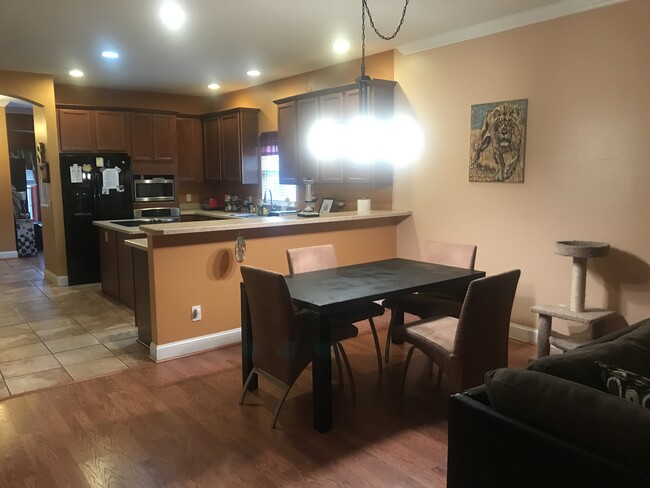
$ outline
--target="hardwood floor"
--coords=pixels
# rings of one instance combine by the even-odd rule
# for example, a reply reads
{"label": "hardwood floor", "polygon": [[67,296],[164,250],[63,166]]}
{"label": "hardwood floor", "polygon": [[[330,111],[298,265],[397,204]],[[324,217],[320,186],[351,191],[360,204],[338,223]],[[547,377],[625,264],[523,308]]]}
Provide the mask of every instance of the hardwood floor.
{"label": "hardwood floor", "polygon": [[[237,404],[241,386],[240,347],[232,347],[19,396],[0,402],[0,486],[89,487],[214,487],[391,486],[440,487],[446,484],[447,426],[447,392],[433,389],[425,358],[417,353],[410,369],[403,403],[397,394],[405,348],[401,345],[391,348],[391,363],[379,378],[372,338],[367,327],[360,323],[360,337],[345,343],[357,384],[356,408],[351,400],[349,388],[334,387],[334,431],[321,435],[311,428],[311,373],[306,370],[294,386],[280,415],[276,431],[269,427],[278,396],[278,389],[261,377],[259,391],[247,395],[245,406]],[[511,341],[511,366],[522,367],[534,352],[534,346]],[[377,322],[381,338],[385,336],[388,314]]]}

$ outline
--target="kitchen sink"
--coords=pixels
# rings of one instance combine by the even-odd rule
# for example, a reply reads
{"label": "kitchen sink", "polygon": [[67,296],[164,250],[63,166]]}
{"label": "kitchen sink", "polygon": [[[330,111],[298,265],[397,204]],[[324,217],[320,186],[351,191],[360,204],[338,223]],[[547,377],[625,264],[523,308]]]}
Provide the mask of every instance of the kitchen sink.
{"label": "kitchen sink", "polygon": [[273,211],[269,211],[268,216],[282,216],[290,214],[296,214],[298,210],[271,210]]}

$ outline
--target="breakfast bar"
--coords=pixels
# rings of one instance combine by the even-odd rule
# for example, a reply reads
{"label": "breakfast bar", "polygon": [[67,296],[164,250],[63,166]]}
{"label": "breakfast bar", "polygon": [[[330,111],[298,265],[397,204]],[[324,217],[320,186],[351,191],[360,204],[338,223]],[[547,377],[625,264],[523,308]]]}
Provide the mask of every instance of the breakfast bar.
{"label": "breakfast bar", "polygon": [[[238,219],[228,219],[143,225],[132,235],[146,235],[151,333],[150,356],[157,362],[241,342],[240,287],[241,277],[234,250],[237,238],[243,238],[246,245],[245,264],[288,274],[285,251],[289,248],[329,243],[334,244],[341,266],[393,258],[397,256],[396,243],[397,225],[411,215],[411,211],[391,210],[374,210],[369,213],[339,212],[312,218],[301,218],[295,215]],[[97,226],[107,229],[116,224],[108,222],[96,222]],[[144,248],[143,240],[128,244],[135,244],[141,254]],[[200,307],[200,314],[192,313],[193,307]]]}

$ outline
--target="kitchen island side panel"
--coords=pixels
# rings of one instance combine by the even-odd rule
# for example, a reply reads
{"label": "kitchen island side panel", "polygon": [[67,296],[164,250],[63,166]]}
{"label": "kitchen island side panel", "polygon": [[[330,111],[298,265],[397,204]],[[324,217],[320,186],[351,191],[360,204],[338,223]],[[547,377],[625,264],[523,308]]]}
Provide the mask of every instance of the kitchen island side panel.
{"label": "kitchen island side panel", "polygon": [[[241,281],[240,264],[234,259],[234,246],[238,233],[246,239],[247,251],[244,264],[268,269],[287,274],[286,249],[331,243],[335,246],[340,266],[396,257],[396,222],[384,220],[327,224],[307,229],[285,228],[252,229],[212,233],[149,237],[149,252],[153,337],[153,343],[162,345],[240,328],[240,304],[239,285]],[[195,305],[202,305],[202,321],[192,322],[190,308]]]}

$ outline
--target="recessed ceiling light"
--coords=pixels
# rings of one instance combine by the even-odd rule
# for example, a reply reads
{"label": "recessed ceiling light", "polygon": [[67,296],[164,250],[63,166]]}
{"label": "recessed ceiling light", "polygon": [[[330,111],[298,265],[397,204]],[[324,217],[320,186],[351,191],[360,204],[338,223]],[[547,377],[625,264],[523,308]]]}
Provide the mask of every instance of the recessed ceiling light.
{"label": "recessed ceiling light", "polygon": [[102,57],[109,59],[116,59],[120,57],[119,53],[118,53],[114,51],[106,50],[101,53]]}
{"label": "recessed ceiling light", "polygon": [[84,74],[81,70],[77,69],[72,69],[74,70],[69,71],[69,75],[73,77],[79,78],[84,76]]}
{"label": "recessed ceiling light", "polygon": [[166,1],[161,7],[159,11],[159,15],[163,23],[171,30],[177,30],[184,24],[186,15],[183,9],[176,3],[172,1]]}
{"label": "recessed ceiling light", "polygon": [[260,71],[256,70],[249,70],[248,72],[247,70],[247,75],[252,77],[256,77],[261,75]]}
{"label": "recessed ceiling light", "polygon": [[334,42],[332,48],[336,53],[341,54],[348,52],[350,48],[350,45],[348,41],[344,39],[339,39]]}
{"label": "recessed ceiling light", "polygon": [[219,85],[215,83],[210,83],[208,86],[208,88],[212,90],[216,90],[220,88],[220,85]]}

